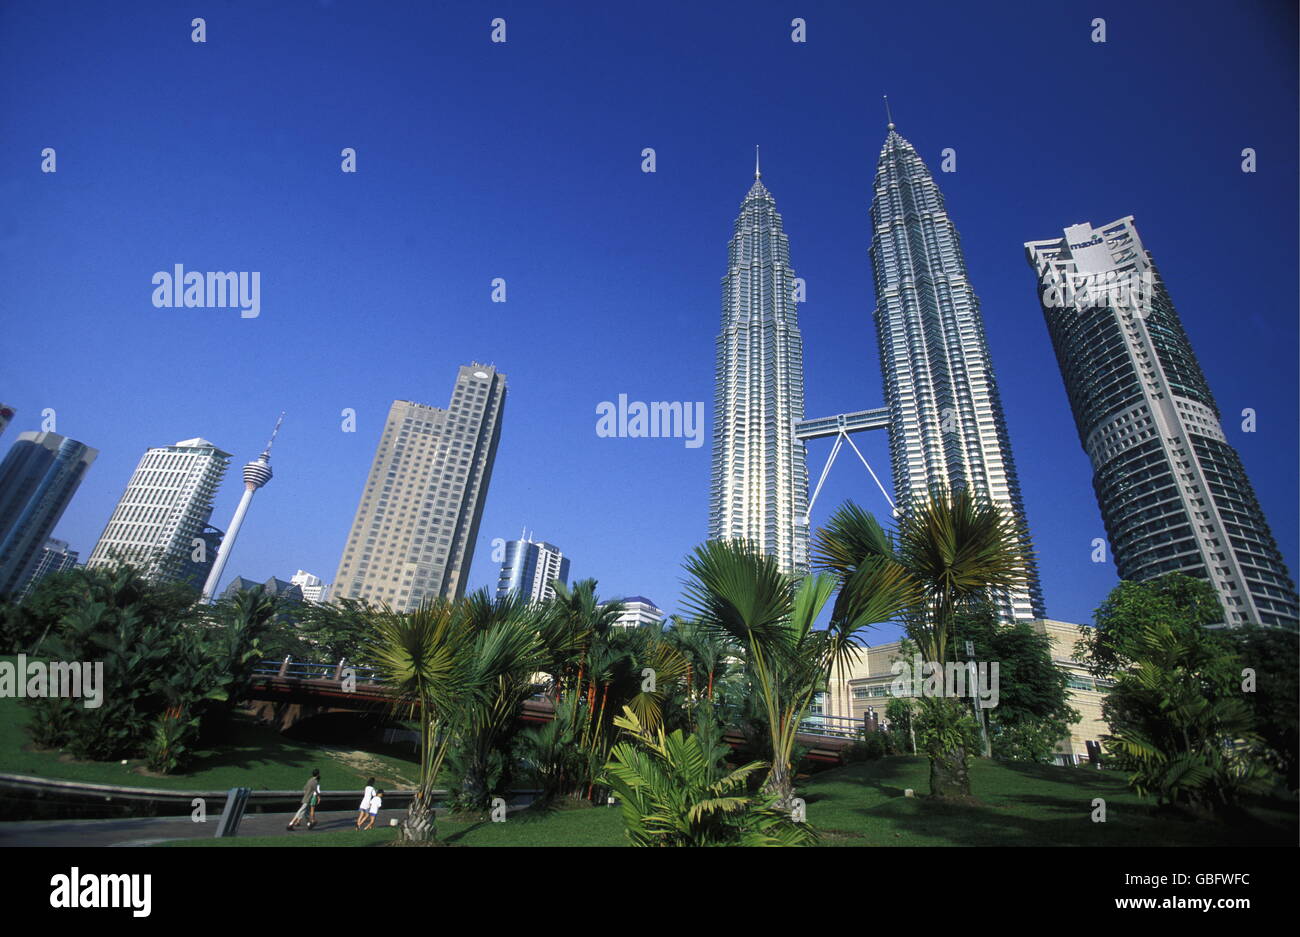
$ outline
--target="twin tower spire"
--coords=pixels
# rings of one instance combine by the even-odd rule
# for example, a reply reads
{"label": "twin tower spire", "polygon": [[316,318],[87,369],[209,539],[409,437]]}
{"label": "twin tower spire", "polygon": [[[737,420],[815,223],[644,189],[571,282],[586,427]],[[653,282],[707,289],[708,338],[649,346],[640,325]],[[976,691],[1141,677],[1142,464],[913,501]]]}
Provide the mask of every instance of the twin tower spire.
{"label": "twin tower spire", "polygon": [[[761,183],[760,150],[755,148],[755,184],[743,202],[728,249],[728,267],[722,282],[722,323],[716,343],[714,436],[709,523],[709,539],[743,539],[775,558],[784,571],[799,574],[809,570],[809,496],[806,439],[822,436],[827,421],[847,433],[876,428],[888,428],[895,500],[900,511],[935,487],[968,487],[999,505],[1027,532],[1021,495],[976,295],[969,285],[960,241],[929,171],[911,144],[898,135],[886,97],[888,137],[878,159],[873,188],[870,249],[876,293],[875,319],[886,407],[879,411],[856,411],[833,417],[805,421],[802,342],[796,309],[804,294],[790,262],[789,243],[771,193]],[[1024,540],[1030,575],[1023,589],[995,597],[1002,620],[1037,618],[1045,613],[1027,534]]]}

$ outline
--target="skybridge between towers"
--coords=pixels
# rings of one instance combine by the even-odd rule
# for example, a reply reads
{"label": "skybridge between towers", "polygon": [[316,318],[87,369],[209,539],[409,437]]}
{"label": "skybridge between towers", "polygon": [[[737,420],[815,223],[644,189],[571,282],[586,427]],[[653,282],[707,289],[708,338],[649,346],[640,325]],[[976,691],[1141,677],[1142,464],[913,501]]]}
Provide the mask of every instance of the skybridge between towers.
{"label": "skybridge between towers", "polygon": [[849,435],[872,430],[889,429],[889,412],[887,407],[881,407],[844,413],[826,417],[801,420],[794,423],[794,434],[796,439],[803,441],[822,438],[835,437],[832,449],[809,501],[808,518],[832,466],[845,442],[851,447],[871,476],[896,515],[897,511],[895,503],[866,459]]}

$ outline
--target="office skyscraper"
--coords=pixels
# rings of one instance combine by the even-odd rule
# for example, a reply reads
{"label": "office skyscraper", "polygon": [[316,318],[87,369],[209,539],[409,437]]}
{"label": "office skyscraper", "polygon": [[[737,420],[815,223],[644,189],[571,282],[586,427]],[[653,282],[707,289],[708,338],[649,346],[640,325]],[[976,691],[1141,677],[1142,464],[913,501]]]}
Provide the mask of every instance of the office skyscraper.
{"label": "office skyscraper", "polygon": [[202,549],[193,549],[184,558],[178,569],[177,579],[201,590],[209,577],[225,536],[225,532],[207,523],[197,535],[197,539],[202,541]]}
{"label": "office skyscraper", "polygon": [[555,591],[552,584],[555,579],[567,584],[570,562],[556,546],[543,542],[535,542],[526,537],[506,543],[505,554],[497,585],[497,597],[501,598],[512,592],[529,602],[544,601],[554,597]]}
{"label": "office skyscraper", "polygon": [[744,199],[729,243],[727,272],[722,281],[721,330],[716,341],[715,389],[709,539],[745,539],[776,560],[786,572],[806,572],[808,563],[808,480],[805,443],[795,437],[794,424],[804,417],[803,353],[798,321],[794,271],[790,268],[789,245],[775,201],[763,183],[756,163],[755,180]]}
{"label": "office skyscraper", "polygon": [[1064,228],[1063,237],[1025,243],[1027,258],[1038,276],[1040,299],[1083,448],[1092,462],[1094,487],[1112,553],[1121,578],[1142,581],[1174,570],[1207,580],[1216,588],[1229,626],[1251,623],[1296,628],[1297,594],[1238,455],[1221,430],[1220,413],[1150,252],[1145,248],[1130,215],[1097,229],[1085,222]]}
{"label": "office skyscraper", "polygon": [[415,608],[424,600],[437,597],[460,598],[464,593],[499,438],[507,378],[489,365],[461,366],[448,409],[395,400],[388,415],[334,581],[331,596],[367,599],[404,612]]}
{"label": "office skyscraper", "polygon": [[23,432],[0,464],[0,596],[15,597],[26,585],[39,559],[43,548],[99,451],[53,432]]}
{"label": "office skyscraper", "polygon": [[900,512],[936,485],[951,490],[964,487],[998,505],[1020,525],[1026,539],[1025,560],[1029,575],[1024,587],[995,598],[1003,621],[1040,618],[1044,613],[1036,563],[1028,546],[1028,529],[1003,412],[986,341],[979,302],[971,287],[958,234],[946,211],[944,199],[922,159],[891,123],[877,166],[871,210],[872,234],[870,249],[876,296],[875,318],[886,401],[895,499]]}
{"label": "office skyscraper", "polygon": [[21,593],[23,598],[32,591],[40,580],[51,574],[75,568],[79,558],[78,552],[71,549],[67,541],[49,538],[39,552],[32,571]]}
{"label": "office skyscraper", "polygon": [[169,446],[149,448],[140,461],[86,564],[89,568],[108,567],[125,561],[141,569],[148,578],[156,580],[181,580],[192,574],[194,564],[202,562],[212,538],[207,532],[215,494],[227,468],[230,455],[202,438],[193,438]]}

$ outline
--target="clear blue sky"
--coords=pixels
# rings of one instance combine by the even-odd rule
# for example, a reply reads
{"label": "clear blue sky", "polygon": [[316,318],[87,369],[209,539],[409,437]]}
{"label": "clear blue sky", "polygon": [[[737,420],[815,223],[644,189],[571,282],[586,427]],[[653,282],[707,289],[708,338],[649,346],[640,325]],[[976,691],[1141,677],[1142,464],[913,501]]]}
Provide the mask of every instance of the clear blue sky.
{"label": "clear blue sky", "polygon": [[[1090,563],[1091,540],[1105,534],[1021,244],[1085,219],[1100,224],[1131,213],[1160,266],[1293,574],[1297,570],[1296,13],[1291,2],[1206,3],[588,3],[207,2],[199,3],[5,3],[0,10],[0,261],[4,282],[0,399],[19,410],[1,446],[55,408],[59,430],[102,451],[56,532],[87,555],[144,449],[199,435],[236,454],[212,520],[224,529],[239,497],[238,466],[258,454],[279,411],[288,413],[273,459],[275,480],[258,494],[226,575],[287,577],[300,567],[332,580],[389,402],[400,397],[445,407],[458,364],[493,362],[510,378],[504,430],[469,584],[495,583],[489,541],[528,528],[571,555],[573,576],[599,578],[602,595],[645,594],[672,611],[679,603],[682,556],[706,535],[709,450],[666,439],[598,439],[595,406],[608,399],[710,401],[726,247],[758,145],[809,299],[801,308],[809,416],[882,404],[868,260],[870,180],[885,131],[880,94],[889,93],[898,125],[936,171],[943,147],[957,150],[957,172],[939,175],[983,309],[1052,617],[1085,621],[1117,579],[1113,566]],[[188,269],[261,271],[261,317],[242,320],[235,309],[154,309],[150,276],[180,262]],[[847,497],[885,514],[887,508],[860,465],[845,459],[821,495],[814,522]],[[857,438],[878,471],[888,472],[884,434]],[[359,173],[340,173],[340,149],[357,148]],[[207,18],[207,44],[190,42],[191,17]],[[807,19],[807,44],[790,42],[791,17]],[[40,151],[57,149],[58,173],[40,173]],[[1260,171],[1242,174],[1240,151],[1255,147]],[[507,43],[488,41],[494,16],[507,19]],[[1242,408],[1258,410],[1259,432],[1241,433]],[[492,278],[507,279],[508,303],[490,302]],[[340,410],[358,411],[358,433],[340,432]],[[1090,42],[1092,18],[1106,18],[1108,42]],[[657,173],[639,171],[645,146],[657,149]],[[830,446],[812,444],[814,474]]]}

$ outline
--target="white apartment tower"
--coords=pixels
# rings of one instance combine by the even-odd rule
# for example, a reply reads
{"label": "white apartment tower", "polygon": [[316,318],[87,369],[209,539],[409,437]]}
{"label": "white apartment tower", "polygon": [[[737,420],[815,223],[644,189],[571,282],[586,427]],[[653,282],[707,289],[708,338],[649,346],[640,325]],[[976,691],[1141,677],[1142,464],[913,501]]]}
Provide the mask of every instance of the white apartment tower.
{"label": "white apartment tower", "polygon": [[151,448],[142,457],[86,565],[91,568],[109,566],[126,561],[142,569],[149,578],[158,580],[177,579],[197,548],[206,550],[206,543],[201,535],[209,521],[215,495],[232,456],[202,438],[183,440],[171,446]]}

